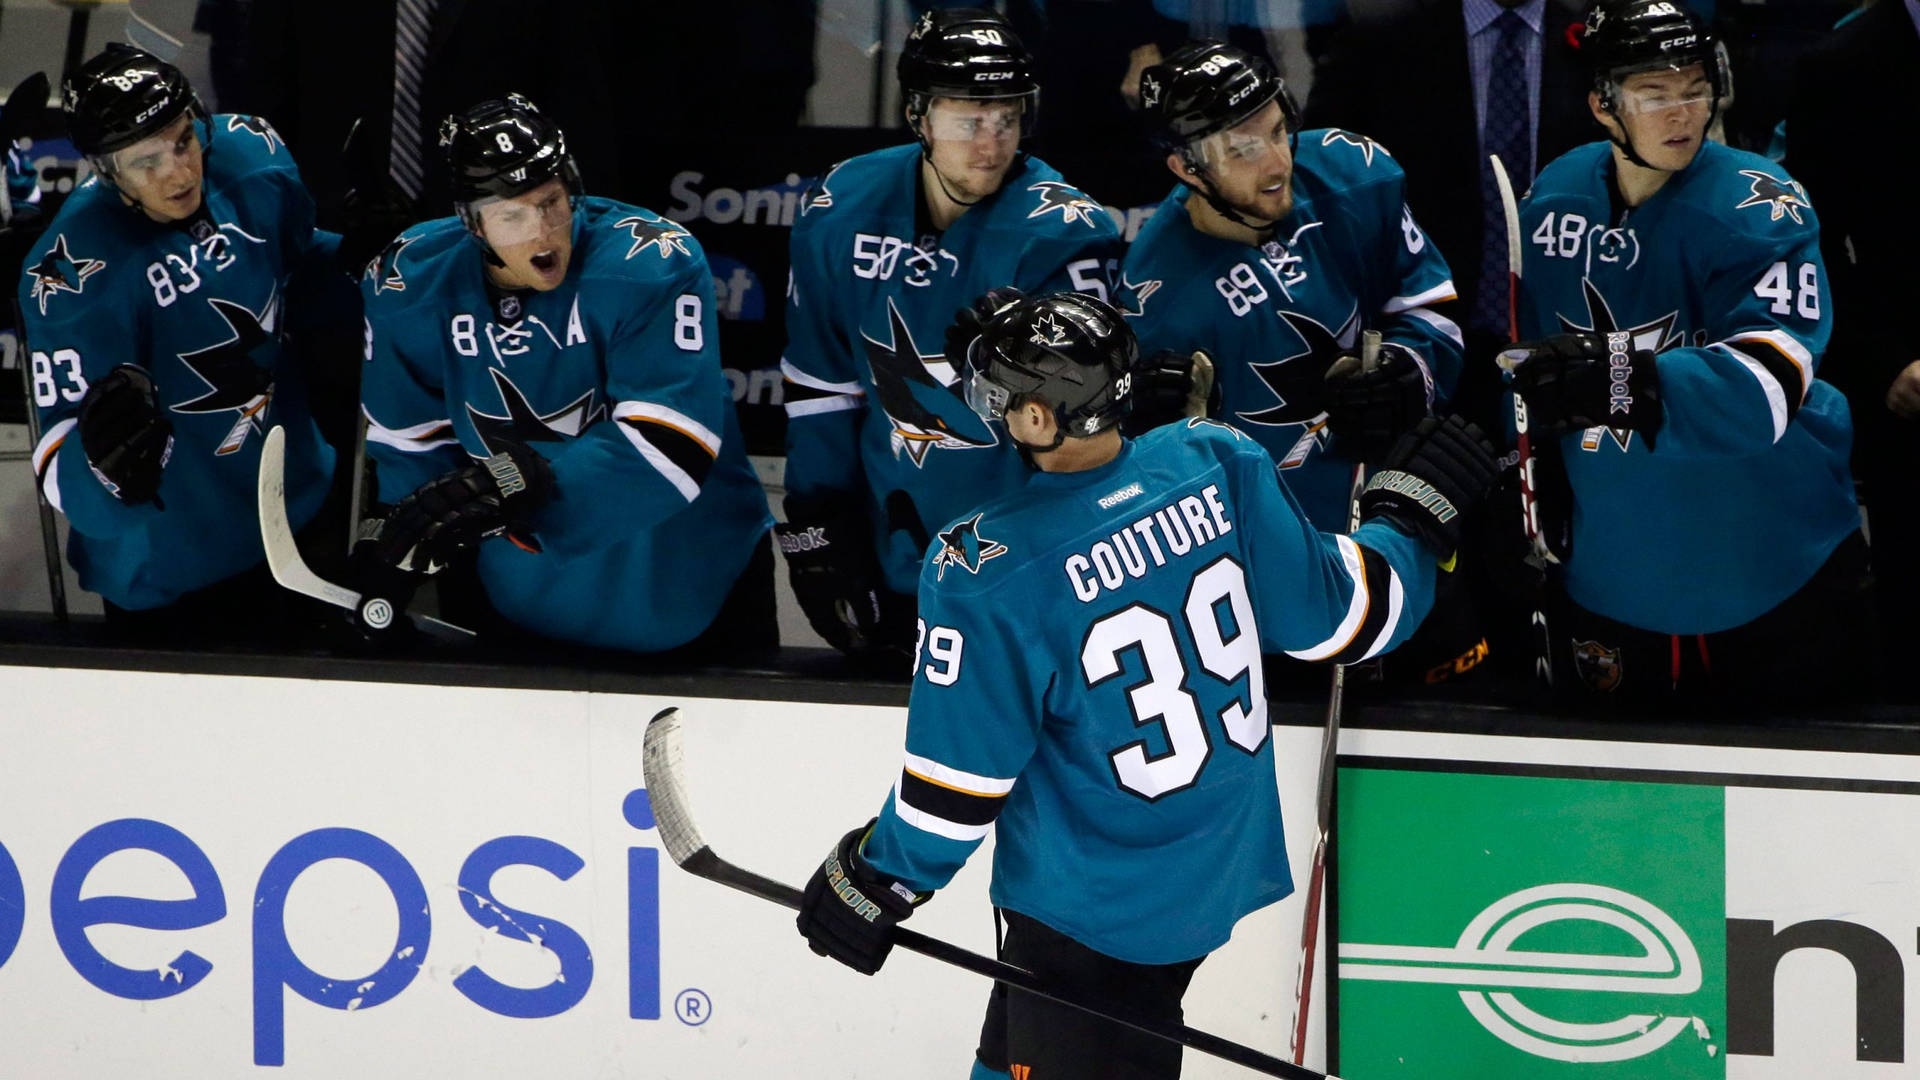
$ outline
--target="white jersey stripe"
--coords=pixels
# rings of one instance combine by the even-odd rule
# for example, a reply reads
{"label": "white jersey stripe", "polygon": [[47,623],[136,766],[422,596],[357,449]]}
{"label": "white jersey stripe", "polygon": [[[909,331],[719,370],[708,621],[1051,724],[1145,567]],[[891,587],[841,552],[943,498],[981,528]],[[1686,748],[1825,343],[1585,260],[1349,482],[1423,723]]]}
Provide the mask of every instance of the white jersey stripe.
{"label": "white jersey stripe", "polygon": [[1432,310],[1424,307],[1407,308],[1404,313],[1430,325],[1455,343],[1464,346],[1464,338],[1461,329],[1455,322]]}
{"label": "white jersey stripe", "polygon": [[622,433],[641,456],[659,472],[690,504],[700,495],[700,487],[693,477],[675,463],[631,424],[617,421],[614,426]]}
{"label": "white jersey stripe", "polygon": [[1730,346],[1735,342],[1748,341],[1763,342],[1780,352],[1799,369],[1802,385],[1801,403],[1805,401],[1814,377],[1814,363],[1812,354],[1801,342],[1785,331],[1779,330],[1766,330],[1742,333],[1731,336],[1723,344]]}
{"label": "white jersey stripe", "polygon": [[363,414],[368,422],[367,438],[369,442],[387,446],[406,453],[422,453],[446,446],[460,444],[451,421],[447,419],[437,419],[400,429],[392,429],[383,425],[363,406]]}
{"label": "white jersey stripe", "polygon": [[825,392],[864,395],[865,389],[858,380],[842,383],[833,383],[803,372],[783,357],[780,364],[780,370],[785,378],[797,384]]}
{"label": "white jersey stripe", "polygon": [[696,440],[716,459],[721,449],[721,438],[703,424],[673,409],[652,403],[639,401],[622,401],[615,405],[611,414],[615,420],[640,419],[664,424]]}
{"label": "white jersey stripe", "polygon": [[48,503],[57,511],[64,512],[59,486],[58,465],[58,451],[61,445],[77,426],[77,418],[68,418],[57,423],[44,434],[34,450],[34,468]]}
{"label": "white jersey stripe", "polygon": [[969,773],[907,752],[904,756],[904,769],[932,782],[968,794],[984,797],[1000,797],[1010,792],[1015,782],[1013,778],[1002,779]]}
{"label": "white jersey stripe", "polygon": [[910,805],[901,796],[899,780],[895,782],[894,812],[906,824],[922,831],[958,842],[972,842],[984,839],[992,829],[992,824],[974,826],[956,823]]}
{"label": "white jersey stripe", "polygon": [[1344,567],[1354,586],[1347,613],[1329,637],[1316,645],[1300,650],[1287,650],[1287,654],[1306,661],[1319,661],[1332,656],[1348,646],[1363,622],[1369,603],[1369,595],[1362,558],[1358,546],[1348,536],[1335,537]]}
{"label": "white jersey stripe", "polygon": [[1390,299],[1382,306],[1381,313],[1389,315],[1398,314],[1414,308],[1445,300],[1451,300],[1457,298],[1457,289],[1450,278],[1434,286],[1412,296],[1397,296]]}
{"label": "white jersey stripe", "polygon": [[1773,441],[1777,443],[1784,436],[1788,422],[1788,412],[1786,391],[1775,376],[1756,360],[1744,353],[1724,343],[1717,343],[1710,348],[1719,350],[1733,358],[1751,373],[1759,384],[1767,400],[1773,429]]}
{"label": "white jersey stripe", "polygon": [[794,417],[823,414],[862,408],[865,404],[864,397],[855,395],[843,395],[830,397],[815,398],[797,401],[787,401],[784,406],[787,416]]}

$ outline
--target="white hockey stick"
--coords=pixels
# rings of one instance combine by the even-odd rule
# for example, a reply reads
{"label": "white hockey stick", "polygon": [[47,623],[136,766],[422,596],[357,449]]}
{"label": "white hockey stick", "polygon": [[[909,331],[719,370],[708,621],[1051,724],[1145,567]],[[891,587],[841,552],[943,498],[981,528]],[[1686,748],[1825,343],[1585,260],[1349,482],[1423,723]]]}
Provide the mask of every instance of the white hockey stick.
{"label": "white hockey stick", "polygon": [[[397,615],[406,615],[385,598],[364,596],[348,588],[325,580],[311,570],[300,553],[286,511],[284,480],[285,431],[277,424],[268,431],[262,447],[257,482],[260,528],[268,565],[275,580],[289,590],[357,613],[368,626],[378,630],[389,627]],[[452,640],[471,640],[474,632],[428,616],[411,615],[421,630]]]}
{"label": "white hockey stick", "polygon": [[[719,857],[698,833],[687,797],[677,708],[668,708],[655,715],[645,731],[643,757],[645,784],[661,840],[677,866],[701,877],[796,911],[801,905],[802,891],[736,866]],[[1085,1000],[1071,993],[1047,986],[1030,972],[896,925],[893,932],[895,945],[1152,1036],[1228,1060],[1263,1074],[1298,1080],[1338,1080],[1185,1025],[1132,1015],[1117,1006]]]}
{"label": "white hockey stick", "polygon": [[[1327,719],[1317,777],[1316,798],[1316,839],[1311,859],[1296,984],[1295,1021],[1290,1045],[1291,1059],[1298,1065],[1305,1056],[1312,988],[1323,895],[1332,800],[1337,774],[1337,751],[1342,714],[1347,665],[1338,663],[1333,671]],[[1346,530],[1349,535],[1359,526],[1359,497],[1365,484],[1365,464],[1356,462],[1350,489]],[[1361,371],[1372,371],[1377,365],[1382,333],[1368,329],[1362,336]]]}

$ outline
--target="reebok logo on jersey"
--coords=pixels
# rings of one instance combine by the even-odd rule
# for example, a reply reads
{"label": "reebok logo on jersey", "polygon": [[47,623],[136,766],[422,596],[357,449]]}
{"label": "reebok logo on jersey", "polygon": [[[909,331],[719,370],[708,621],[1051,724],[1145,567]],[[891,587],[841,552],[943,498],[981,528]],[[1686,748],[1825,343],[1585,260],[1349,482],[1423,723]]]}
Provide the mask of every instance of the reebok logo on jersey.
{"label": "reebok logo on jersey", "polygon": [[1136,482],[1100,498],[1097,502],[1101,509],[1109,509],[1125,501],[1142,495],[1144,491],[1142,485]]}

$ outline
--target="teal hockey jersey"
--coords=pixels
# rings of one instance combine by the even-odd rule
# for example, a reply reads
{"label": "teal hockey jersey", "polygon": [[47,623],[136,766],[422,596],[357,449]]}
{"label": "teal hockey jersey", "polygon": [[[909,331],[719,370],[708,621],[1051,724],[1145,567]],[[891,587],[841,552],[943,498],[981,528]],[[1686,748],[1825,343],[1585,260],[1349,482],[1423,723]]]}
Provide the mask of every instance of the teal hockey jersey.
{"label": "teal hockey jersey", "polygon": [[1001,190],[970,209],[944,232],[934,234],[920,210],[920,147],[909,144],[856,157],[838,165],[807,195],[791,238],[792,275],[787,312],[788,346],[781,365],[787,381],[787,490],[794,495],[836,494],[868,509],[882,568],[893,591],[912,594],[927,530],[1023,482],[1027,471],[1001,425],[981,420],[960,400],[957,363],[944,356],[944,334],[956,314],[992,287],[1012,286],[1033,293],[1074,289],[1109,300],[1121,253],[1117,230],[1103,206],[1065,183],[1057,172],[1030,156],[1012,166]]}
{"label": "teal hockey jersey", "polygon": [[1831,297],[1818,245],[1819,221],[1802,187],[1768,159],[1711,142],[1644,204],[1628,211],[1616,208],[1608,142],[1578,147],[1540,173],[1520,212],[1525,245],[1521,334],[1529,338],[1577,330],[1631,331],[1636,346],[1656,352],[1664,421],[1652,447],[1631,432],[1598,428],[1566,435],[1560,445],[1572,491],[1571,556],[1562,569],[1568,596],[1591,611],[1646,630],[1683,635],[1727,630],[1763,614],[1797,590],[1860,523],[1850,479],[1851,420],[1845,398],[1816,375],[1832,322]]}
{"label": "teal hockey jersey", "polygon": [[1280,465],[1284,481],[1320,529],[1343,529],[1355,461],[1340,454],[1314,401],[1317,387],[1335,356],[1357,353],[1360,332],[1378,329],[1384,341],[1407,345],[1424,369],[1432,411],[1441,411],[1457,383],[1464,359],[1461,329],[1433,306],[1456,298],[1447,261],[1418,225],[1405,201],[1405,175],[1386,150],[1369,138],[1334,128],[1300,132],[1294,154],[1292,210],[1268,242],[1258,247],[1205,234],[1194,228],[1188,209],[1190,190],[1177,187],[1141,230],[1124,262],[1124,280],[1138,307],[1133,322],[1144,356],[1161,349],[1205,349],[1214,358],[1226,419],[1261,443]]}
{"label": "teal hockey jersey", "polygon": [[562,285],[549,292],[490,290],[481,252],[456,217],[409,227],[368,267],[361,285],[368,317],[368,355],[362,397],[381,501],[391,503],[447,471],[496,452],[499,439],[522,442],[551,461],[558,495],[533,521],[539,554],[499,541],[481,545],[478,570],[492,604],[513,623],[553,638],[650,653],[687,643],[709,625],[771,521],[762,490],[746,459],[730,391],[719,364],[711,277],[704,253],[689,232],[649,211],[588,196],[575,214],[571,259]]}
{"label": "teal hockey jersey", "polygon": [[1382,522],[1369,522],[1350,537],[1316,532],[1258,444],[1222,423],[1192,420],[1150,431],[1106,465],[1078,473],[1036,473],[1024,488],[984,505],[941,531],[925,557],[918,598],[921,621],[902,772],[862,850],[873,867],[921,892],[943,887],[989,832],[996,832],[991,898],[1122,961],[1158,965],[1197,958],[1224,943],[1238,918],[1291,893],[1260,654],[1280,650],[1302,659],[1352,661],[1392,647],[1410,634],[1431,605],[1436,563],[1424,547]]}
{"label": "teal hockey jersey", "polygon": [[[124,203],[117,190],[93,175],[66,201],[24,263],[19,292],[41,436],[32,455],[37,478],[50,503],[65,514],[71,527],[67,552],[83,586],[126,610],[156,609],[264,561],[257,514],[257,463],[264,430],[276,423],[287,430],[286,481],[289,520],[298,529],[313,519],[326,495],[335,456],[311,420],[305,380],[283,338],[290,280],[301,263],[330,257],[338,238],[314,228],[314,204],[283,141],[266,120],[218,113],[196,127],[205,154],[202,211],[187,221],[163,225]],[[90,468],[77,429],[79,404],[91,383],[124,363],[148,370],[176,437],[154,504],[123,505]],[[259,370],[271,372],[271,385],[262,391]]]}

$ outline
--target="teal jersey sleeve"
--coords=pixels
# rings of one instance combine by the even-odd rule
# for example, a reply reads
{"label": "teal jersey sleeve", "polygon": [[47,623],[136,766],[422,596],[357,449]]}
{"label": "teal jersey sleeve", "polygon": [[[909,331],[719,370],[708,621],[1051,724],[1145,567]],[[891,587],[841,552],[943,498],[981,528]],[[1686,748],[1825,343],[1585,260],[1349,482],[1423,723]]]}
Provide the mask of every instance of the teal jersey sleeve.
{"label": "teal jersey sleeve", "polygon": [[[847,323],[836,309],[834,279],[829,268],[839,234],[817,210],[810,217],[804,213],[795,226],[790,242],[791,269],[786,306],[787,346],[780,365],[786,382],[787,450],[785,482],[788,491],[799,495],[827,492],[854,493],[865,487],[858,441],[867,401]],[[814,192],[807,199],[808,209],[821,196]]]}
{"label": "teal jersey sleeve", "polygon": [[697,499],[721,454],[732,397],[721,370],[711,274],[702,250],[688,237],[686,254],[676,255],[673,275],[638,288],[621,280],[600,301],[627,314],[615,323],[605,354],[607,421],[592,425],[550,455],[559,496],[533,521],[537,537],[555,553],[592,550],[632,530],[657,524]]}
{"label": "teal jersey sleeve", "polygon": [[401,233],[367,268],[361,283],[365,314],[365,363],[361,380],[362,409],[367,423],[366,453],[375,466],[378,503],[393,504],[422,485],[471,461],[455,430],[446,395],[444,363],[437,348],[438,339],[421,334],[422,322],[438,323],[437,314],[425,310],[418,285],[412,291],[392,285],[405,280],[419,254],[408,250],[421,239],[426,226],[415,226]]}

